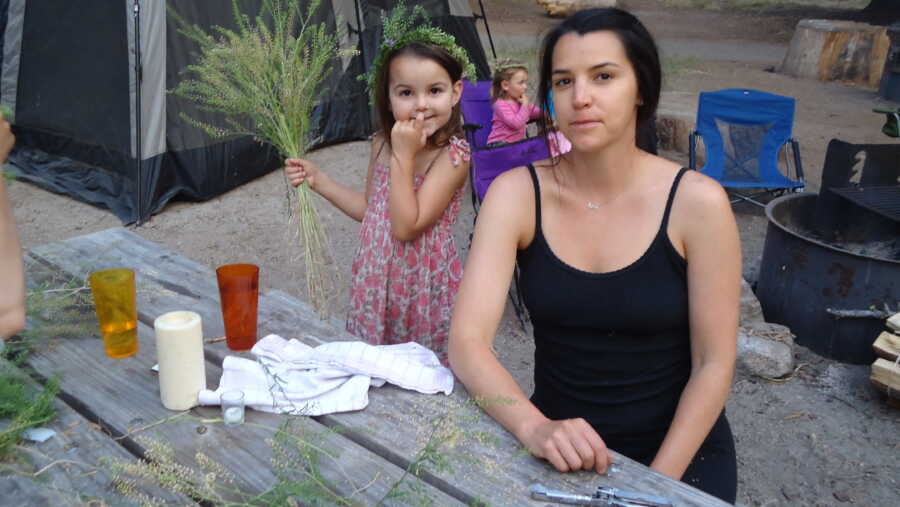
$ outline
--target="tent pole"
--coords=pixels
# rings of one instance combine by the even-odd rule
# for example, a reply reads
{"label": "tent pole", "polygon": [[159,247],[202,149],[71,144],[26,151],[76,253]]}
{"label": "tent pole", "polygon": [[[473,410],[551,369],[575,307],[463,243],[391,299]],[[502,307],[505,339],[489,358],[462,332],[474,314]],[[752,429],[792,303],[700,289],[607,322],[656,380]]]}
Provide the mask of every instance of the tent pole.
{"label": "tent pole", "polygon": [[482,0],[479,0],[479,4],[481,12],[481,15],[474,15],[475,19],[480,19],[483,21],[489,41],[493,57],[496,62],[497,56],[494,45],[487,18],[485,13],[484,6]]}
{"label": "tent pole", "polygon": [[[361,8],[359,0],[354,0],[355,12],[357,24],[356,29],[356,33],[358,38],[358,42],[357,44],[362,66],[362,69],[364,73],[368,71],[366,62],[363,38],[363,31],[361,13]],[[371,109],[367,108],[366,113],[367,129],[371,129],[373,122],[371,113]]]}
{"label": "tent pole", "polygon": [[141,111],[142,106],[141,93],[142,84],[140,34],[140,0],[134,0],[133,14],[135,30],[134,44],[135,50],[135,66],[134,70],[135,76],[136,89],[135,98],[135,138],[136,142],[135,146],[136,154],[137,176],[137,184],[136,184],[138,196],[137,203],[137,218],[136,225],[139,226],[143,223],[143,193],[142,162],[142,144],[141,140],[142,136]]}
{"label": "tent pole", "polygon": [[354,0],[356,20],[357,21],[356,32],[358,39],[358,49],[360,53],[361,60],[363,63],[363,70],[366,71],[365,66],[365,61],[364,46],[362,38],[362,33],[361,12],[360,14],[361,8],[359,4],[359,0]]}

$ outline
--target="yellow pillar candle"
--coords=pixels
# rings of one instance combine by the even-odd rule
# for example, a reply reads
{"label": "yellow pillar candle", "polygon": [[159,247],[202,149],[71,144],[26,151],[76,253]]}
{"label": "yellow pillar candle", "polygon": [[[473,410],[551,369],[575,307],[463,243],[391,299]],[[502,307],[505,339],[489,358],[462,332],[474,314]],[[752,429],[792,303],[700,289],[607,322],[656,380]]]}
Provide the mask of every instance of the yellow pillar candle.
{"label": "yellow pillar candle", "polygon": [[206,388],[205,367],[201,318],[197,313],[188,311],[173,311],[160,316],[154,322],[159,370],[160,394],[163,406],[170,410],[186,410],[198,405],[198,393]]}

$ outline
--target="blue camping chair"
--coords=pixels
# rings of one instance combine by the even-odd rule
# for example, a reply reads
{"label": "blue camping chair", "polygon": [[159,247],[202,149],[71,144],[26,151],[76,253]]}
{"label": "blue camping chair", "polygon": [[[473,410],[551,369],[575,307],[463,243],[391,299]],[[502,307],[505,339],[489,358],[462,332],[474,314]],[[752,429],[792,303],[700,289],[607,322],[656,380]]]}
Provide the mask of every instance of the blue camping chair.
{"label": "blue camping chair", "polygon": [[[695,131],[691,134],[689,152],[689,167],[697,169],[696,142],[701,137],[705,147],[706,160],[701,172],[717,180],[734,197],[732,203],[744,200],[764,207],[756,198],[766,194],[777,195],[786,192],[801,191],[805,185],[799,150],[799,142],[791,137],[796,99],[760,91],[745,89],[728,89],[700,93]],[[780,171],[778,162],[781,149],[789,144],[792,151],[792,157],[785,156],[786,171]],[[759,190],[751,194],[743,193],[753,189]],[[793,164],[793,178],[787,176],[791,170]]]}
{"label": "blue camping chair", "polygon": [[[465,81],[460,103],[467,140],[471,148],[470,177],[472,200],[476,213],[492,181],[501,173],[516,167],[524,166],[535,161],[550,158],[549,143],[542,137],[527,138],[521,141],[496,147],[486,147],[492,124],[493,113],[491,97],[492,81],[483,81],[475,82]],[[509,294],[516,316],[525,331],[525,313],[524,306],[518,286],[518,267],[516,267],[514,278],[514,288]]]}

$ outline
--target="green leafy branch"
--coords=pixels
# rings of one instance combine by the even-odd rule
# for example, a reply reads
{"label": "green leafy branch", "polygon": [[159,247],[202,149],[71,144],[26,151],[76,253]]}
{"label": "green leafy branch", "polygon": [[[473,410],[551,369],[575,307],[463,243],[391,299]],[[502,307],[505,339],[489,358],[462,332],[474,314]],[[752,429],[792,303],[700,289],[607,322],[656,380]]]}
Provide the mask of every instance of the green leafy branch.
{"label": "green leafy branch", "polygon": [[[200,46],[199,61],[185,69],[191,77],[179,83],[170,93],[194,101],[200,110],[223,113],[225,126],[214,125],[182,114],[184,121],[199,128],[215,139],[247,135],[275,147],[283,158],[301,157],[306,153],[312,112],[325,80],[336,58],[355,52],[339,48],[342,32],[330,32],[324,23],[312,24],[312,18],[322,1],[312,0],[304,13],[299,0],[264,0],[258,15],[253,19],[241,12],[237,0],[231,0],[237,29],[233,30],[218,26],[213,27],[211,33],[186,21],[170,5],[169,12],[180,28],[179,32]],[[312,201],[309,186],[305,184],[297,188],[299,228],[307,273],[307,292],[311,302],[320,315],[326,315],[326,303],[334,291],[333,277],[323,270],[330,258],[326,235]]]}

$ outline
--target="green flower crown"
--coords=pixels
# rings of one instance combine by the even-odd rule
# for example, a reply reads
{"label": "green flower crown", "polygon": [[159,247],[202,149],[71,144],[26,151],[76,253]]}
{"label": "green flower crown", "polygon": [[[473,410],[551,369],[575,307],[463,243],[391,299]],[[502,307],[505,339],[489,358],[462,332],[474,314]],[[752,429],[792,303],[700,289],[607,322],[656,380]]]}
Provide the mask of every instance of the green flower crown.
{"label": "green flower crown", "polygon": [[508,58],[497,60],[494,66],[494,72],[497,73],[510,69],[515,68],[527,69],[527,65],[521,61]]}
{"label": "green flower crown", "polygon": [[[376,85],[376,80],[379,70],[393,52],[413,43],[429,44],[441,47],[449,53],[463,68],[463,76],[476,80],[476,69],[469,59],[468,52],[456,43],[455,37],[435,27],[430,26],[427,14],[421,6],[417,5],[408,14],[405,3],[401,0],[388,16],[382,15],[383,33],[383,41],[368,73],[358,76],[358,80],[365,80],[370,96],[370,101],[374,104]],[[416,18],[421,18],[422,22],[413,28]]]}

